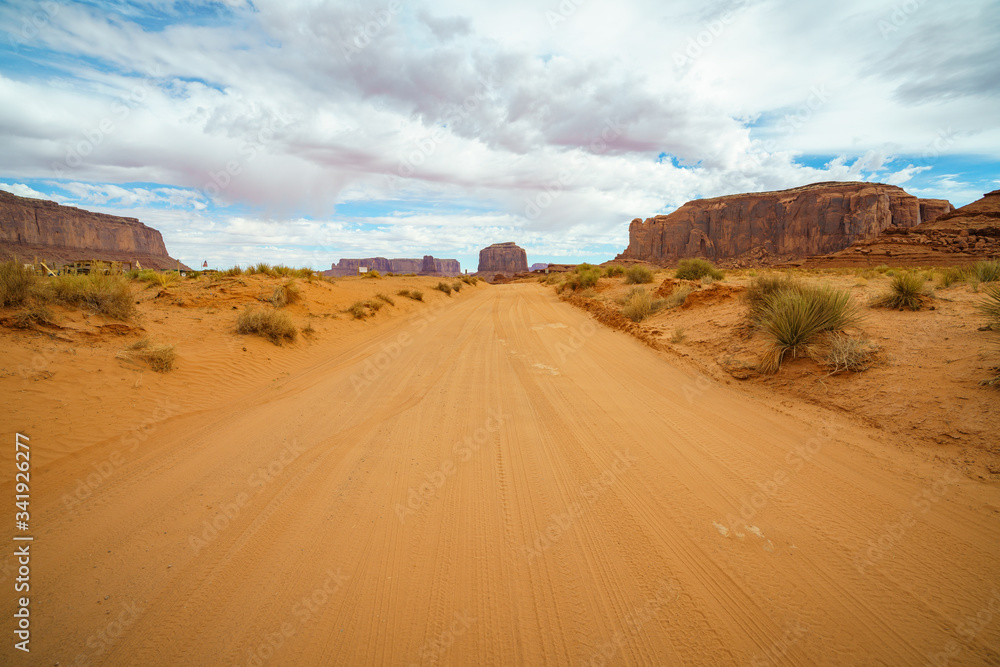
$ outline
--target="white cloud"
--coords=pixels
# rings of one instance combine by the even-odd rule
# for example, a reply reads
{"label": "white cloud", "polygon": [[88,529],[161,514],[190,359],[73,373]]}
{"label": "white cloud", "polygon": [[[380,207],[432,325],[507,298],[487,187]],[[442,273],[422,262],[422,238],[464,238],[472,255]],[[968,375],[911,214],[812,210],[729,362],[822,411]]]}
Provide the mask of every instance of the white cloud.
{"label": "white cloud", "polygon": [[18,183],[4,183],[0,182],[0,189],[22,197],[47,200],[52,200],[52,197],[37,191],[24,184]]}

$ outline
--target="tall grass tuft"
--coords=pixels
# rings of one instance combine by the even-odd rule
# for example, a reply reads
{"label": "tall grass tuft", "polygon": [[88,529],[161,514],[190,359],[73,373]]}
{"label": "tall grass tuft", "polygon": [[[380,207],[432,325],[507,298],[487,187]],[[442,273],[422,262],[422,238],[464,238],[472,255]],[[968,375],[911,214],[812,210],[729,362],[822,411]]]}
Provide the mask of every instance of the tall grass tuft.
{"label": "tall grass tuft", "polygon": [[624,275],[625,269],[623,266],[615,264],[606,266],[604,270],[607,277],[614,277]]}
{"label": "tall grass tuft", "polygon": [[0,265],[0,307],[12,307],[20,306],[31,294],[35,285],[36,277],[32,271],[24,267],[21,262],[15,258]]}
{"label": "tall grass tuft", "polygon": [[625,279],[625,284],[642,284],[651,283],[653,280],[653,273],[648,267],[641,265],[633,265],[624,271]]}
{"label": "tall grass tuft", "polygon": [[679,279],[698,280],[708,276],[714,280],[721,280],[724,276],[723,272],[715,268],[711,262],[701,258],[689,258],[680,260],[676,269],[675,278]]}
{"label": "tall grass tuft", "polygon": [[293,277],[284,284],[275,287],[269,300],[276,308],[279,308],[299,302],[301,299],[301,290]]}
{"label": "tall grass tuft", "polygon": [[907,308],[914,311],[919,310],[922,304],[921,296],[925,282],[925,278],[923,274],[916,272],[900,272],[893,276],[888,290],[873,301],[874,306],[900,309]]}
{"label": "tall grass tuft", "polygon": [[85,308],[111,319],[127,320],[135,316],[136,310],[133,300],[130,281],[122,274],[110,275],[93,273],[85,275],[61,275],[51,279],[47,285],[49,293],[54,300],[61,303]]}
{"label": "tall grass tuft", "polygon": [[663,299],[653,299],[649,291],[644,288],[639,286],[634,286],[624,298],[622,302],[622,314],[635,322],[640,322],[667,306],[667,301]]}
{"label": "tall grass tuft", "polygon": [[295,342],[298,332],[287,313],[268,308],[249,307],[238,316],[237,323],[237,333],[258,335],[266,338],[276,345],[281,345],[284,340]]}
{"label": "tall grass tuft", "polygon": [[1000,285],[989,285],[983,289],[984,297],[977,304],[977,309],[989,319],[990,327],[1000,331]]}
{"label": "tall grass tuft", "polygon": [[439,282],[435,289],[441,291],[450,297],[452,289],[451,286],[443,282]]}
{"label": "tall grass tuft", "polygon": [[771,347],[761,361],[760,370],[768,374],[776,372],[786,354],[791,353],[793,357],[803,350],[819,333],[841,331],[858,320],[858,311],[848,291],[826,287],[803,287],[795,289],[780,289],[766,298],[760,312],[759,325],[772,340]]}
{"label": "tall grass tuft", "polygon": [[383,293],[377,293],[376,298],[380,299],[391,306],[395,306],[395,303],[393,299],[387,295]]}
{"label": "tall grass tuft", "polygon": [[987,283],[1000,281],[1000,259],[996,260],[982,260],[975,263],[967,270],[971,281],[979,283]]}
{"label": "tall grass tuft", "polygon": [[794,278],[785,273],[780,275],[769,275],[757,277],[750,281],[742,298],[748,309],[748,318],[755,323],[759,323],[768,299],[779,292],[784,291],[801,291],[804,286]]}

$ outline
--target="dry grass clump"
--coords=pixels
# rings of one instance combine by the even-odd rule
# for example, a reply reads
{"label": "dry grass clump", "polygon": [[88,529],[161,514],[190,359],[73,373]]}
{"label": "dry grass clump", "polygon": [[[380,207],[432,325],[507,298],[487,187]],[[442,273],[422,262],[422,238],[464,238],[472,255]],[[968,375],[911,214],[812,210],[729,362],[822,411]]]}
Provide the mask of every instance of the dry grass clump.
{"label": "dry grass clump", "polygon": [[460,292],[463,285],[462,281],[459,280],[454,283],[453,283],[452,287],[455,292]]}
{"label": "dry grass clump", "polygon": [[367,272],[360,275],[364,279],[381,279],[382,277],[379,271],[375,270],[371,270]]}
{"label": "dry grass clump", "polygon": [[827,287],[797,287],[789,289],[780,289],[766,298],[759,312],[758,324],[772,340],[771,346],[762,359],[759,369],[764,373],[770,374],[777,371],[785,355],[790,352],[793,357],[806,348],[819,333],[841,331],[860,319],[857,308],[848,292]]}
{"label": "dry grass clump", "polygon": [[381,300],[391,306],[395,306],[395,303],[393,299],[383,293],[377,293],[376,298]]}
{"label": "dry grass clump", "polygon": [[47,295],[54,300],[63,304],[86,308],[93,312],[109,318],[123,321],[132,318],[136,313],[135,305],[133,300],[130,281],[123,275],[110,275],[94,273],[85,275],[62,275],[52,278],[47,284]]}
{"label": "dry grass clump", "polygon": [[21,329],[31,329],[38,325],[46,326],[55,324],[55,315],[48,307],[42,304],[26,305],[13,314],[13,316],[9,322],[13,327]]}
{"label": "dry grass clump", "polygon": [[673,331],[670,342],[674,344],[679,344],[685,341],[687,337],[684,329],[680,327],[676,327]]}
{"label": "dry grass clump", "polygon": [[693,290],[691,286],[687,285],[683,285],[675,288],[673,291],[665,300],[665,308],[673,308],[678,307],[684,303]]}
{"label": "dry grass clump", "polygon": [[397,295],[412,299],[412,300],[421,301],[423,300],[423,294],[421,291],[417,290],[402,289],[397,292]]}
{"label": "dry grass clump", "polygon": [[624,275],[625,271],[624,267],[620,265],[612,264],[614,265],[608,265],[604,270],[606,277],[614,277]]}
{"label": "dry grass clump", "polygon": [[133,351],[136,357],[140,358],[147,362],[152,370],[159,372],[167,372],[172,370],[176,357],[175,345],[165,344],[155,344],[148,338],[142,338],[129,346],[128,349]]}
{"label": "dry grass clump", "polygon": [[825,365],[829,371],[829,375],[833,375],[843,372],[862,372],[871,368],[881,362],[881,349],[878,344],[863,336],[850,336],[837,332],[828,335],[824,345],[819,346],[818,354],[814,356],[815,360]]}
{"label": "dry grass clump", "polygon": [[365,302],[361,301],[357,301],[345,310],[346,313],[351,314],[354,319],[364,319],[368,314]]}
{"label": "dry grass clump", "polygon": [[966,277],[964,272],[960,269],[956,267],[953,267],[940,272],[940,286],[945,288],[949,287],[956,282],[964,281]]}
{"label": "dry grass clump", "polygon": [[287,281],[285,284],[276,286],[269,300],[272,305],[279,308],[299,302],[302,297],[301,290],[298,286],[294,278]]}
{"label": "dry grass clump", "polygon": [[240,314],[237,321],[237,333],[258,335],[266,338],[276,345],[281,345],[284,340],[295,342],[298,332],[287,313],[268,308],[261,308],[249,307]]}
{"label": "dry grass clump", "polygon": [[558,291],[560,292],[567,288],[575,291],[588,289],[594,287],[597,283],[601,276],[602,272],[601,268],[587,263],[581,263],[572,270],[564,275],[564,279],[558,287]]}
{"label": "dry grass clump", "polygon": [[480,280],[479,276],[462,275],[460,278],[462,282],[467,284],[473,286],[477,285]]}
{"label": "dry grass clump", "polygon": [[229,269],[219,271],[217,275],[221,277],[237,277],[243,275],[244,271],[241,267],[237,265]]}
{"label": "dry grass clump", "polygon": [[22,305],[32,293],[35,285],[36,277],[32,271],[24,267],[22,263],[15,259],[0,264],[0,307],[12,307]]}
{"label": "dry grass clump", "polygon": [[632,288],[628,294],[623,298],[621,313],[634,322],[640,322],[667,306],[666,305],[666,300],[660,299],[654,300],[649,291],[642,287],[637,286]]}
{"label": "dry grass clump", "polygon": [[435,289],[441,291],[450,297],[452,289],[451,286],[444,282],[439,282]]}
{"label": "dry grass clump", "polygon": [[721,280],[724,276],[723,272],[715,268],[713,264],[705,259],[697,258],[681,259],[676,269],[675,278],[679,279],[694,280],[699,280],[705,277],[709,277],[715,280]]}
{"label": "dry grass clump", "polygon": [[641,265],[633,265],[624,271],[625,279],[625,284],[635,284],[633,285],[651,283],[653,280],[653,273],[648,267]]}
{"label": "dry grass clump", "polygon": [[900,309],[907,308],[913,311],[920,310],[922,303],[922,294],[926,276],[917,272],[901,272],[893,276],[887,291],[873,300],[872,305],[878,307],[896,308]]}

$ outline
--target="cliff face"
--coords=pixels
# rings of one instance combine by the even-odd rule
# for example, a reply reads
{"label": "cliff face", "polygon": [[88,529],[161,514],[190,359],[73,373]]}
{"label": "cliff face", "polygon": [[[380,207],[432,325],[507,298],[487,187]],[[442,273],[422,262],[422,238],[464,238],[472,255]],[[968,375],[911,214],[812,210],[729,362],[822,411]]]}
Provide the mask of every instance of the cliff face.
{"label": "cliff face", "polygon": [[177,262],[168,255],[160,232],[143,224],[137,219],[97,213],[62,205],[49,201],[21,197],[0,190],[0,252],[7,256],[18,255],[25,259],[37,256],[41,259],[63,262],[85,259],[96,259],[126,261],[138,259],[146,268],[174,268]]}
{"label": "cliff face", "polygon": [[[945,211],[913,228],[890,228],[877,238],[862,240],[836,253],[810,257],[795,264],[810,268],[875,266],[881,264],[896,266],[965,266],[980,260],[1000,258],[1000,189],[986,194],[980,199],[956,210],[946,201],[947,207],[936,205],[936,211]],[[924,201],[939,202],[944,200],[921,200],[922,206]]]}
{"label": "cliff face", "polygon": [[527,272],[528,268],[525,251],[513,242],[495,243],[480,251],[478,273],[491,274],[501,273],[507,275],[512,275],[518,273]]}
{"label": "cliff face", "polygon": [[460,263],[453,259],[437,259],[432,256],[428,255],[420,259],[401,258],[389,259],[382,257],[355,259],[341,259],[324,274],[332,276],[344,276],[357,275],[359,267],[363,266],[381,273],[413,273],[423,275],[436,275],[455,276],[461,273]]}
{"label": "cliff face", "polygon": [[[629,231],[629,247],[617,258],[649,261],[653,263],[671,263],[686,257],[703,257],[713,260],[735,258],[753,251],[762,251],[771,256],[789,259],[841,250],[858,240],[873,238],[889,227],[908,228],[921,223],[921,201],[896,186],[882,184],[827,182],[782,191],[734,195],[688,202],[671,214],[632,222]],[[945,209],[943,200],[925,200],[928,215]]]}

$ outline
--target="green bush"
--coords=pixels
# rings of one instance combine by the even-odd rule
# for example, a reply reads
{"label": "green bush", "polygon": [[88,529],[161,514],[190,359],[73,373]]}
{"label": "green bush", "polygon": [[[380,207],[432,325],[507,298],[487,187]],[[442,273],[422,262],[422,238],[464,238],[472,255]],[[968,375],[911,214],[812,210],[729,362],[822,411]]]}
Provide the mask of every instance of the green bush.
{"label": "green bush", "polygon": [[790,353],[794,356],[812,341],[818,333],[840,331],[857,321],[858,311],[848,292],[827,287],[801,287],[797,289],[781,289],[767,297],[761,311],[760,326],[771,339],[771,347],[762,360],[760,370],[765,373],[772,373],[777,371],[786,353]]}
{"label": "green bush", "polygon": [[919,310],[921,306],[921,295],[925,281],[923,274],[916,272],[900,272],[892,277],[888,291],[876,298],[873,302],[874,306],[902,309]]}
{"label": "green bush", "polygon": [[32,293],[36,279],[33,271],[24,267],[22,263],[15,259],[0,264],[0,307],[20,306]]}
{"label": "green bush", "polygon": [[694,280],[699,280],[704,277],[709,277],[715,280],[719,280],[724,277],[724,273],[714,267],[712,263],[704,259],[698,258],[687,258],[679,261],[675,274],[675,278],[679,279]]}
{"label": "green bush", "polygon": [[606,277],[614,277],[623,275],[625,272],[625,268],[620,265],[612,264],[614,265],[609,265],[604,269]]}
{"label": "green bush", "polygon": [[760,276],[750,281],[742,298],[748,309],[748,318],[755,323],[759,323],[768,298],[781,291],[801,291],[804,286],[791,276],[785,274]]}
{"label": "green bush", "polygon": [[281,345],[283,340],[296,341],[298,331],[286,313],[269,308],[261,308],[249,307],[238,316],[237,323],[237,333],[258,335],[266,338],[276,345]]}
{"label": "green bush", "polygon": [[968,274],[971,281],[981,283],[997,282],[1000,278],[1000,260],[981,260],[972,265],[968,270]]}
{"label": "green bush", "polygon": [[642,284],[651,283],[653,280],[653,273],[648,267],[641,265],[633,265],[624,271],[626,284]]}

